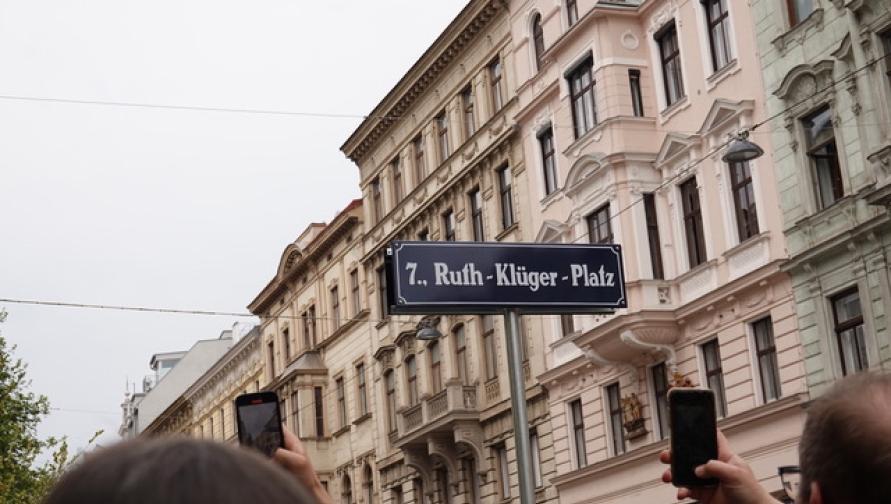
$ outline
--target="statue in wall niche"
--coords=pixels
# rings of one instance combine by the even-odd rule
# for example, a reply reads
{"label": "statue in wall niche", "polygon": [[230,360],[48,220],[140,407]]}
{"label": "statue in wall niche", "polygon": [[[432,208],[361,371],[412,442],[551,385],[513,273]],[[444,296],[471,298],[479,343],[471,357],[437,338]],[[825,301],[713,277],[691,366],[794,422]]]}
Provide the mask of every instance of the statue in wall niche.
{"label": "statue in wall niche", "polygon": [[621,398],[621,403],[623,419],[623,425],[626,431],[626,439],[634,439],[644,435],[647,433],[643,416],[642,415],[642,405],[635,392],[628,397]]}

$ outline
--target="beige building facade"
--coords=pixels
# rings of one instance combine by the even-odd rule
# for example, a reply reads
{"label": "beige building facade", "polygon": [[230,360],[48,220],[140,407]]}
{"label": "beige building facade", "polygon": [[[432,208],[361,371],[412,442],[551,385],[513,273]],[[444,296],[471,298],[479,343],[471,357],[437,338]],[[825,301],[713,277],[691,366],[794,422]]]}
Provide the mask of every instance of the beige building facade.
{"label": "beige building facade", "polygon": [[658,452],[668,445],[667,388],[685,383],[714,389],[718,402],[719,423],[736,449],[751,462],[758,478],[772,491],[781,490],[776,467],[795,464],[806,391],[791,281],[780,267],[786,256],[771,153],[745,164],[727,164],[720,159],[727,137],[766,117],[748,3],[742,0],[625,2],[513,0],[510,5],[518,100],[516,123],[522,141],[529,189],[527,202],[537,241],[563,243],[619,243],[623,248],[629,307],[612,316],[541,317],[538,323],[548,348],[546,372],[537,376],[549,393],[556,476],[551,480],[562,503],[651,503],[676,501],[673,488],[660,482]]}

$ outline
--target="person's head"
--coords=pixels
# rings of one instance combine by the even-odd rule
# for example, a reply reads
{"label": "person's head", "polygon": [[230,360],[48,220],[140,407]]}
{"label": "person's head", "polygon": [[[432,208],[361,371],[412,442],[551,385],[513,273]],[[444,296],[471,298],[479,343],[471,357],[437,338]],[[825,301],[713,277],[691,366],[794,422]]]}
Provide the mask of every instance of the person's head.
{"label": "person's head", "polygon": [[240,504],[250,502],[274,504],[315,504],[315,502],[293,477],[258,454],[219,443],[181,438],[126,441],[106,449],[99,449],[85,456],[83,461],[63,475],[44,500],[44,504],[70,504],[91,503],[114,504],[144,504],[155,503],[178,504]]}
{"label": "person's head", "polygon": [[888,502],[891,497],[891,375],[862,373],[841,380],[824,395],[813,402],[808,411],[799,449],[801,480],[798,502],[802,504],[840,504],[868,502]]}

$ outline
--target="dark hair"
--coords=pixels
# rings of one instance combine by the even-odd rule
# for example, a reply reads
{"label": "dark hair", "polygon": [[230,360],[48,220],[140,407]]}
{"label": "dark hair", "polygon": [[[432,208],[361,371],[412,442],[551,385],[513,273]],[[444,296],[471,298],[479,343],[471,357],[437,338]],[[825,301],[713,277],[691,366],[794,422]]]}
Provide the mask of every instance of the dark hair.
{"label": "dark hair", "polygon": [[145,504],[154,503],[177,504],[236,504],[248,503],[281,504],[316,504],[296,479],[258,454],[220,443],[182,438],[125,441],[106,449],[98,449],[85,456],[83,460],[65,474],[52,489],[43,504]]}
{"label": "dark hair", "polygon": [[811,482],[817,481],[825,503],[887,502],[891,493],[891,375],[861,373],[841,380],[823,396],[815,400],[809,408],[799,448],[801,479],[799,502],[809,502]]}

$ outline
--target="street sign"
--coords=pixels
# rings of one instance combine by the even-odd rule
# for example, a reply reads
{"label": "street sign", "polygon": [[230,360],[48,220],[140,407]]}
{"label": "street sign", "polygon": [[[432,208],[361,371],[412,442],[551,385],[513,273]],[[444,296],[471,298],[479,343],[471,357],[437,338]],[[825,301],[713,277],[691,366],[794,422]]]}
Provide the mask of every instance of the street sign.
{"label": "street sign", "polygon": [[393,314],[426,313],[491,313],[515,308],[524,313],[585,313],[610,311],[627,306],[621,250],[620,245],[512,243],[397,241],[391,243],[387,250],[388,299]]}

